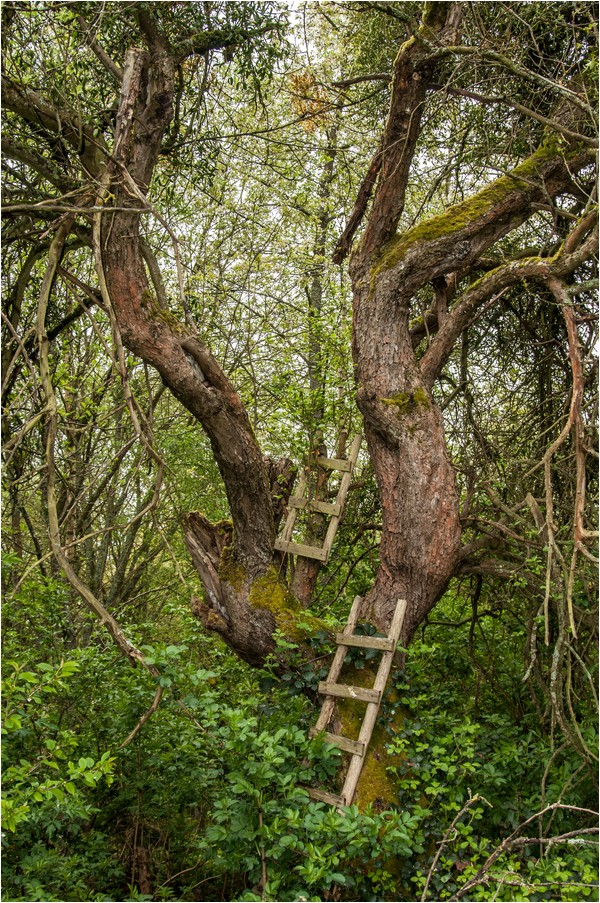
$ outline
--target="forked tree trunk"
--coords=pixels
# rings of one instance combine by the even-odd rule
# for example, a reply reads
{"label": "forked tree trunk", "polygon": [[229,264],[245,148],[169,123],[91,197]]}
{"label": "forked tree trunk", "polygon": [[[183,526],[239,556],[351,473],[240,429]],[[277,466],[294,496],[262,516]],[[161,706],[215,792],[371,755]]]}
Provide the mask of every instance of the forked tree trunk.
{"label": "forked tree trunk", "polygon": [[[353,350],[358,386],[358,401],[379,486],[383,515],[380,570],[363,612],[386,631],[398,596],[405,596],[409,603],[404,639],[405,644],[440,596],[459,561],[460,529],[454,474],[446,450],[441,416],[430,391],[461,332],[493,292],[546,268],[557,276],[571,268],[577,253],[507,264],[475,283],[447,309],[451,288],[488,247],[531,215],[536,205],[563,190],[579,167],[590,159],[590,149],[565,150],[549,141],[509,176],[501,178],[473,198],[403,235],[396,236],[428,87],[444,47],[456,41],[461,3],[426,4],[419,36],[403,44],[395,63],[390,111],[377,159],[379,180],[367,226],[350,266],[354,289]],[[125,346],[156,367],[173,394],[192,412],[207,433],[226,488],[232,519],[232,532],[192,514],[186,521],[186,541],[206,589],[205,601],[196,603],[196,612],[248,662],[259,663],[274,649],[274,628],[301,641],[295,625],[300,608],[284,582],[280,557],[274,550],[276,517],[281,506],[278,479],[261,453],[240,398],[208,349],[164,308],[149,287],[139,236],[139,206],[144,200],[172,111],[175,63],[159,45],[152,52],[130,51],[126,59],[112,161],[102,176],[98,207],[112,196],[117,210],[98,215],[95,241],[98,272]],[[411,300],[427,283],[435,284],[439,305],[430,327],[435,337],[424,357],[417,362],[409,322]],[[284,465],[286,492],[291,488],[289,467]]]}
{"label": "forked tree trunk", "polygon": [[[441,594],[460,561],[460,523],[454,475],[447,453],[441,414],[432,399],[431,390],[457,340],[488,299],[525,278],[542,280],[567,274],[586,259],[594,250],[593,216],[585,217],[580,226],[552,258],[525,258],[509,262],[485,275],[453,298],[451,310],[446,309],[449,291],[439,292],[440,281],[449,289],[476,265],[478,258],[493,244],[529,217],[544,197],[554,197],[569,186],[574,173],[591,161],[591,151],[577,146],[560,149],[550,140],[513,171],[512,177],[501,177],[469,200],[450,208],[447,212],[376,247],[368,246],[368,230],[350,264],[354,287],[353,352],[358,383],[357,400],[365,421],[365,431],[380,491],[383,513],[380,572],[364,608],[381,628],[387,628],[397,596],[407,596],[409,607],[403,638],[407,643]],[[409,321],[411,300],[419,289],[428,284],[438,285],[438,307],[431,318],[432,339],[426,353],[417,361]]]}
{"label": "forked tree trunk", "polygon": [[[548,139],[510,175],[499,178],[470,199],[401,234],[397,232],[427,88],[434,75],[433,59],[422,46],[435,44],[441,50],[456,39],[461,3],[426,4],[419,40],[406,42],[396,58],[390,112],[381,144],[364,184],[372,184],[372,169],[379,169],[379,179],[365,232],[349,263],[353,287],[353,354],[357,384],[357,402],[364,419],[365,433],[379,488],[383,517],[379,572],[361,612],[386,632],[398,597],[409,601],[402,639],[406,645],[441,595],[461,561],[461,531],[455,474],[448,455],[441,412],[432,398],[432,388],[459,337],[491,297],[524,277],[543,279],[553,272],[569,272],[593,251],[593,235],[575,249],[568,242],[553,259],[530,258],[507,263],[468,286],[461,295],[455,289],[488,248],[531,216],[544,198],[554,197],[572,184],[573,174],[592,160],[591,148]],[[411,305],[419,289],[433,285],[435,302],[428,314],[429,348],[419,360],[414,352],[423,333],[410,328]],[[360,191],[357,205],[334,257],[342,259],[366,206],[365,193]]]}
{"label": "forked tree trunk", "polygon": [[[436,67],[420,38],[431,40],[440,48],[456,40],[461,14],[460,3],[426,4],[418,36],[400,48],[394,67],[391,104],[384,134],[373,164],[379,169],[379,180],[365,233],[351,260],[350,270],[353,286],[353,355],[357,385],[357,402],[363,416],[365,434],[378,485],[382,509],[380,565],[376,581],[364,603],[363,615],[387,632],[398,598],[408,600],[402,640],[406,645],[417,626],[441,596],[457,563],[461,537],[455,476],[446,451],[442,419],[415,358],[409,326],[411,290],[403,291],[402,277],[385,271],[378,273],[375,264],[384,245],[393,236],[404,205],[404,199],[429,84]],[[354,222],[360,222],[360,210]]]}

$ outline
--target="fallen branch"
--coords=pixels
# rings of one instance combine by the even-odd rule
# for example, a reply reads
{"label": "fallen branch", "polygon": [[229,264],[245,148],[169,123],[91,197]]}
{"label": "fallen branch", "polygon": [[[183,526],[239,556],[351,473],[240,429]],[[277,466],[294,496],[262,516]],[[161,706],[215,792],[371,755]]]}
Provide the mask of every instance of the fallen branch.
{"label": "fallen branch", "polygon": [[[567,805],[557,802],[547,806],[524,821],[494,850],[479,869],[473,879],[469,880],[450,900],[456,901],[462,898],[467,892],[481,883],[485,883],[488,879],[486,874],[500,856],[512,847],[551,841],[555,838],[518,838],[520,831],[528,825],[548,813],[558,810],[577,812],[598,818],[598,813],[589,809]],[[585,835],[598,832],[598,828],[583,828],[564,835],[556,835],[556,842],[572,839],[580,835]]]}
{"label": "fallen branch", "polygon": [[432,863],[427,877],[426,882],[421,898],[421,903],[425,902],[430,882],[442,852],[455,828],[456,825],[461,818],[476,802],[483,801],[489,806],[492,805],[483,797],[477,794],[471,797],[463,807],[457,814],[443,836],[442,840],[439,844],[438,849]]}

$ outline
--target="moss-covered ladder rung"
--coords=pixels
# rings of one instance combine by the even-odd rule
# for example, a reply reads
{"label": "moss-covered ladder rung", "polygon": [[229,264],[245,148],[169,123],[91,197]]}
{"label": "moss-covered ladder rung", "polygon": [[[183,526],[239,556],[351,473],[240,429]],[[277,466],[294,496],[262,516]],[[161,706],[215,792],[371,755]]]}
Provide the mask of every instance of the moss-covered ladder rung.
{"label": "moss-covered ladder rung", "polygon": [[[339,808],[352,803],[375,725],[381,702],[391,669],[396,648],[401,632],[407,606],[406,599],[398,600],[387,638],[363,637],[354,634],[362,597],[356,596],[344,631],[335,638],[338,646],[332,662],[327,680],[319,683],[319,691],[325,698],[316,724],[310,731],[311,737],[321,733],[325,740],[352,756],[340,796],[317,788],[307,788],[312,799],[330,804]],[[369,689],[338,683],[347,650],[349,646],[377,649],[382,655],[373,687]],[[334,712],[335,698],[353,698],[368,703],[357,740],[325,731]]]}
{"label": "moss-covered ladder rung", "polygon": [[[341,472],[342,476],[335,501],[331,503],[309,497],[309,484],[304,474],[300,479],[296,492],[289,500],[288,505],[289,509],[285,524],[280,537],[275,542],[275,549],[286,554],[315,559],[325,563],[329,558],[337,530],[341,519],[353,472],[361,446],[362,437],[358,434],[353,441],[347,459],[316,457],[316,464],[320,467]],[[292,541],[298,510],[312,510],[331,517],[322,547]]]}

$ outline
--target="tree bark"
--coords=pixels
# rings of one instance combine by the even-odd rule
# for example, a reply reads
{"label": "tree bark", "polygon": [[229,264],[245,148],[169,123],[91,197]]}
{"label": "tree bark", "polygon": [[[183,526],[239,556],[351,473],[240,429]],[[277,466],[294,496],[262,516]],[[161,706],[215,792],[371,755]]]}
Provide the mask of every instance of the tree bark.
{"label": "tree bark", "polygon": [[148,282],[139,237],[139,212],[131,213],[120,208],[139,207],[140,199],[132,196],[132,182],[145,197],[165,130],[171,118],[175,66],[168,54],[161,52],[150,54],[133,49],[126,57],[122,92],[117,121],[113,161],[109,167],[107,186],[115,197],[116,212],[103,214],[96,242],[100,281],[105,283],[124,345],[156,368],[171,391],[200,422],[209,436],[215,457],[225,484],[234,526],[233,542],[235,558],[253,575],[261,574],[271,564],[274,539],[274,523],[267,469],[239,396],[208,349],[175,317],[161,307]]}
{"label": "tree bark", "polygon": [[[206,601],[193,599],[193,609],[209,629],[216,630],[248,662],[259,665],[274,648],[273,634],[276,627],[293,631],[294,618],[288,613],[289,603],[281,578],[274,567],[275,518],[281,516],[281,495],[291,488],[290,462],[280,462],[280,473],[262,455],[241,400],[209,349],[160,303],[148,282],[139,232],[140,206],[144,202],[165,131],[172,117],[175,63],[168,53],[159,48],[150,53],[132,49],[126,56],[112,159],[103,177],[98,205],[106,202],[106,211],[96,217],[94,243],[99,281],[124,346],[155,367],[174,396],[192,413],[208,435],[225,487],[232,518],[231,526],[212,525],[198,513],[188,515],[184,525],[186,543],[206,590]],[[112,213],[108,201],[111,196],[115,209]]]}
{"label": "tree bark", "polygon": [[[424,356],[418,360],[409,324],[412,298],[427,284],[433,284],[438,296],[443,282],[456,282],[473,269],[482,254],[494,243],[529,218],[543,199],[553,198],[571,184],[573,174],[592,159],[592,149],[580,145],[564,146],[550,138],[510,175],[499,178],[472,198],[403,233],[395,235],[415,147],[425,92],[435,69],[418,40],[405,42],[396,60],[390,112],[383,139],[381,172],[367,227],[349,265],[353,284],[353,354],[357,384],[357,402],[364,419],[366,437],[379,488],[383,518],[379,573],[365,601],[362,614],[386,632],[398,598],[407,597],[408,607],[403,632],[404,646],[409,643],[416,629],[441,596],[460,563],[461,531],[455,475],[448,455],[441,413],[432,397],[432,387],[460,335],[490,298],[505,286],[545,268],[564,267],[570,271],[591,251],[591,244],[579,255],[563,253],[546,262],[538,258],[506,264],[472,285],[447,308],[448,294],[443,292],[443,311],[436,316],[437,332]],[[455,38],[460,12],[454,3],[427,4],[420,32],[427,35],[427,45],[440,47]]]}

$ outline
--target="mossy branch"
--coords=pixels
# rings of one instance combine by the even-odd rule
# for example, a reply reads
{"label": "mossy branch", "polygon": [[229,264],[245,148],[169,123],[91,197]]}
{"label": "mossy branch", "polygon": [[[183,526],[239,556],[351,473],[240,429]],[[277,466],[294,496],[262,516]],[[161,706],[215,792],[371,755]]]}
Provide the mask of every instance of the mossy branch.
{"label": "mossy branch", "polygon": [[[549,258],[531,257],[509,262],[491,271],[476,282],[458,300],[421,361],[421,370],[424,380],[428,386],[432,385],[447,360],[458,337],[478,315],[483,304],[509,287],[525,280],[546,280],[551,277],[564,277],[591,256],[597,250],[598,240],[597,226],[580,245],[573,250],[572,233],[567,239],[556,254]],[[591,224],[589,214],[586,218],[589,228]]]}

